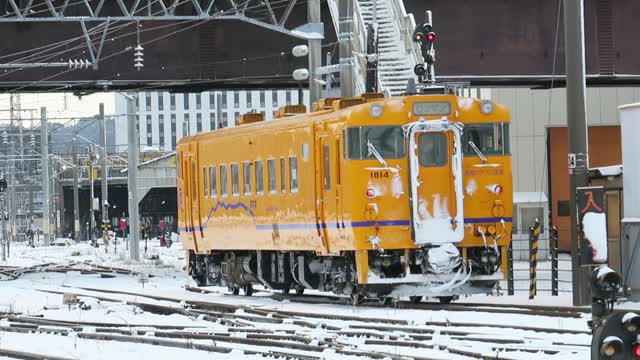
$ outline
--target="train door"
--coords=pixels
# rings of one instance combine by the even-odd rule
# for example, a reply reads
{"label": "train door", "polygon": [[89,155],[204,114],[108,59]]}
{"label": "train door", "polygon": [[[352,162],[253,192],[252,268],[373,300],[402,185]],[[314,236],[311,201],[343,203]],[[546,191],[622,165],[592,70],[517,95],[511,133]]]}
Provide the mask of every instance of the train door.
{"label": "train door", "polygon": [[463,240],[464,230],[461,154],[460,147],[460,131],[458,127],[447,121],[437,120],[435,121],[420,121],[409,126],[409,157],[411,174],[410,178],[412,217],[414,240],[417,244],[456,242]]}
{"label": "train door", "polygon": [[341,160],[342,150],[342,141],[340,132],[333,135],[335,140],[334,142],[333,157],[336,160],[332,167],[334,170],[336,205],[336,218],[337,228],[339,229],[339,233],[341,237],[341,239],[344,234],[344,229],[343,198],[341,166],[342,164]]}
{"label": "train door", "polygon": [[197,241],[198,237],[203,238],[202,219],[200,215],[200,200],[199,191],[201,188],[202,181],[200,181],[199,169],[199,165],[197,161],[199,158],[199,146],[195,144],[194,154],[195,152],[195,157],[191,159],[191,167],[192,191],[192,215],[194,231],[194,241]]}
{"label": "train door", "polygon": [[331,168],[335,160],[332,149],[334,145],[333,135],[324,129],[317,128],[316,133],[315,160],[318,177],[316,183],[317,217],[318,227],[322,235],[325,247],[328,251],[332,251],[329,247],[329,239],[334,236],[338,230],[336,211],[338,198],[336,192],[336,187],[333,182],[335,177],[335,170]]}

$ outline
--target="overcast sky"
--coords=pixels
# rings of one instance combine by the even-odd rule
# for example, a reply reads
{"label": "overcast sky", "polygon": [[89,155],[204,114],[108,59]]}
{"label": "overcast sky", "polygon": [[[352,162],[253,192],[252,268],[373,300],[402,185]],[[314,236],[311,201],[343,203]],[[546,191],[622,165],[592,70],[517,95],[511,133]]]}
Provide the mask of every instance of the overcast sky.
{"label": "overcast sky", "polygon": [[[97,93],[79,98],[70,93],[39,93],[31,94],[24,93],[19,95],[22,109],[37,109],[33,113],[37,120],[40,118],[40,108],[44,106],[47,110],[48,117],[53,121],[58,122],[65,122],[68,118],[90,117],[99,113],[99,103],[104,103],[105,110],[105,114],[109,115],[114,113],[114,93]],[[0,95],[0,110],[8,110],[10,107],[10,95],[6,93]],[[2,111],[0,114],[0,119],[4,122],[9,119],[9,112]],[[22,118],[28,118],[31,116],[32,112],[22,112]]]}

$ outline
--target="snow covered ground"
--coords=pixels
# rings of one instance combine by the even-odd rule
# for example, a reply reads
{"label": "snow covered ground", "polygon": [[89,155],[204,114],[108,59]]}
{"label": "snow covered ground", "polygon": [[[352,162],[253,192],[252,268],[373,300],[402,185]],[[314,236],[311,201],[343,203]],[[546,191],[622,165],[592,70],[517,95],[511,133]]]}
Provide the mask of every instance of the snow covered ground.
{"label": "snow covered ground", "polygon": [[[588,314],[577,317],[558,317],[471,311],[422,310],[372,307],[357,307],[341,304],[315,304],[274,297],[271,292],[257,292],[251,297],[230,295],[223,288],[208,288],[213,292],[203,293],[185,291],[185,285],[195,286],[183,269],[186,262],[179,242],[168,249],[159,247],[158,241],[153,241],[140,264],[127,260],[125,243],[119,242],[116,248],[92,248],[87,244],[58,242],[64,246],[46,246],[29,248],[20,243],[12,244],[11,257],[0,266],[31,266],[50,262],[59,264],[76,263],[76,268],[91,264],[124,268],[150,275],[147,283],[141,283],[139,274],[114,273],[107,277],[97,273],[82,273],[78,271],[27,273],[14,280],[0,281],[0,350],[23,351],[69,359],[174,359],[180,357],[192,359],[218,358],[222,359],[261,358],[265,356],[251,352],[271,353],[274,358],[280,352],[294,358],[365,358],[385,356],[393,358],[466,359],[468,351],[506,359],[588,359],[590,338],[587,326]],[[570,296],[541,296],[531,303],[524,294],[515,297],[475,296],[460,299],[459,303],[570,305]],[[215,319],[179,312],[193,301],[238,307],[235,311]],[[174,346],[131,342],[158,340],[163,331],[177,331],[188,334],[195,333],[210,338],[165,339],[175,342]],[[11,330],[20,317],[52,322],[28,333]],[[288,345],[276,347],[273,337],[308,339],[301,349]],[[67,306],[62,304],[62,293],[79,293],[82,305]],[[100,324],[110,326],[108,334],[121,333],[124,338],[119,341],[93,338],[103,335]],[[252,345],[248,343],[260,333],[269,334],[270,343]],[[229,353],[175,347],[179,345],[218,347]],[[157,312],[162,307],[179,309],[174,313],[167,315]],[[60,328],[56,321],[76,324],[74,328]],[[522,326],[555,329],[549,332],[527,329]],[[157,307],[155,311],[145,309],[141,304]],[[259,311],[273,312],[262,318]],[[349,351],[364,355],[349,355]]]}

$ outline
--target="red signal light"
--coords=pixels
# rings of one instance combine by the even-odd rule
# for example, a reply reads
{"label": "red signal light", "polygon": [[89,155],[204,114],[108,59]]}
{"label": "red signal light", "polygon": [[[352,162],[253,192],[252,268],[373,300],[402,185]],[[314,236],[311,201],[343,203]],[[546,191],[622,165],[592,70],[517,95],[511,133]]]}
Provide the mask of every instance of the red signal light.
{"label": "red signal light", "polygon": [[435,33],[431,32],[432,33],[427,34],[427,40],[432,41],[434,41],[436,37]]}
{"label": "red signal light", "polygon": [[633,352],[635,356],[635,358],[640,359],[640,344],[636,343],[638,344],[634,344],[634,347]]}

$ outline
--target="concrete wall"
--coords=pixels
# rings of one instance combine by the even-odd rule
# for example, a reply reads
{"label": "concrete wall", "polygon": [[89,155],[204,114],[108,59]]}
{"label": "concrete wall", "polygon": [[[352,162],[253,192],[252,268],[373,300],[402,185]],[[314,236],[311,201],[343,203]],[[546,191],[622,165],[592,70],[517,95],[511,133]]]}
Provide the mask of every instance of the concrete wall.
{"label": "concrete wall", "polygon": [[[548,194],[547,183],[546,142],[546,128],[556,126],[566,126],[566,97],[564,88],[556,89],[533,90],[526,88],[499,88],[491,90],[491,98],[496,102],[506,105],[511,111],[512,116],[511,139],[511,147],[513,156],[514,190],[518,192],[543,191]],[[621,88],[608,87],[596,88],[589,87],[587,91],[587,119],[589,125],[619,125],[617,106],[640,101],[640,88],[627,87]]]}

